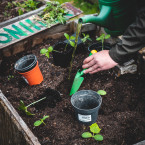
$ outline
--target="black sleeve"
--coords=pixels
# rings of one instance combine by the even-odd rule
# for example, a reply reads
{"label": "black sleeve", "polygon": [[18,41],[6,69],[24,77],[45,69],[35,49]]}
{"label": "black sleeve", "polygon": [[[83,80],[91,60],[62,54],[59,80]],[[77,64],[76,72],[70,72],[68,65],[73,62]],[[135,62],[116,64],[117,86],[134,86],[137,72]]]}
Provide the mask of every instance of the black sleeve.
{"label": "black sleeve", "polygon": [[119,64],[121,64],[129,60],[135,56],[136,52],[144,47],[145,47],[145,8],[138,13],[138,14],[136,18],[136,21],[129,26],[125,32],[122,37],[122,41],[118,42],[109,52],[110,57],[116,62]]}

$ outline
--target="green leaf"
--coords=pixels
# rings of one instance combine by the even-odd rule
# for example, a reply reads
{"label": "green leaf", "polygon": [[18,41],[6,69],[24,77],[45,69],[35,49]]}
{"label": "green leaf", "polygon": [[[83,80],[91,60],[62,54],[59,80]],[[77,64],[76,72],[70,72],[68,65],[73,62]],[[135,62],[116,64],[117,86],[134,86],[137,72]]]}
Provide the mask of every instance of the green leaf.
{"label": "green leaf", "polygon": [[30,112],[26,110],[26,112],[25,110],[26,115],[31,116],[32,115],[36,115],[34,114],[33,114]]}
{"label": "green leaf", "polygon": [[42,119],[43,121],[48,118],[49,118],[48,114],[46,117],[45,115]]}
{"label": "green leaf", "polygon": [[71,35],[70,40],[75,40],[75,38],[76,37],[72,36]]}
{"label": "green leaf", "polygon": [[93,137],[93,138],[98,141],[102,141],[103,140],[103,136],[99,134],[98,134]]}
{"label": "green leaf", "polygon": [[45,55],[45,56],[49,58],[49,53],[48,51]]}
{"label": "green leaf", "polygon": [[82,135],[83,138],[88,138],[92,137],[92,134],[89,132],[84,132]]}
{"label": "green leaf", "polygon": [[48,50],[45,48],[44,48],[40,50],[41,55],[42,54],[46,54]]}
{"label": "green leaf", "polygon": [[102,39],[99,37],[95,40],[100,41]]}
{"label": "green leaf", "polygon": [[98,90],[97,93],[100,95],[106,95],[107,94],[106,91],[102,90]]}
{"label": "green leaf", "polygon": [[25,111],[27,108],[24,104],[24,103],[21,99],[20,102],[19,110]]}
{"label": "green leaf", "polygon": [[40,126],[43,122],[40,120],[38,120],[34,122],[34,126]]}
{"label": "green leaf", "polygon": [[99,133],[101,129],[99,127],[97,124],[98,123],[95,123],[90,126],[90,131],[94,133]]}
{"label": "green leaf", "polygon": [[109,39],[110,37],[110,35],[108,33],[105,37],[105,39]]}
{"label": "green leaf", "polygon": [[53,51],[53,47],[51,45],[48,49],[48,52],[52,52]]}
{"label": "green leaf", "polygon": [[66,33],[64,33],[64,37],[65,36],[68,41],[69,39],[69,35]]}
{"label": "green leaf", "polygon": [[75,45],[75,43],[71,41],[69,41],[71,46],[74,47]]}

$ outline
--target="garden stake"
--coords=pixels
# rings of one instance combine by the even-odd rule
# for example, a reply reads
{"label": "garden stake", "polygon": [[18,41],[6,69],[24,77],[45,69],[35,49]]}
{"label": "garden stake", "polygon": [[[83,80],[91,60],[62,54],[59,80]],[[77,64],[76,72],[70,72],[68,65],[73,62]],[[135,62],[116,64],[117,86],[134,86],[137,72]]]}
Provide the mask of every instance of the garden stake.
{"label": "garden stake", "polygon": [[[75,76],[72,87],[70,92],[70,96],[74,94],[76,91],[77,93],[77,91],[80,87],[84,79],[85,78],[81,76],[84,74],[84,70],[86,69],[81,70],[83,71],[78,70]],[[96,50],[92,50],[90,54],[88,55],[90,56],[95,53],[97,53],[97,51]]]}

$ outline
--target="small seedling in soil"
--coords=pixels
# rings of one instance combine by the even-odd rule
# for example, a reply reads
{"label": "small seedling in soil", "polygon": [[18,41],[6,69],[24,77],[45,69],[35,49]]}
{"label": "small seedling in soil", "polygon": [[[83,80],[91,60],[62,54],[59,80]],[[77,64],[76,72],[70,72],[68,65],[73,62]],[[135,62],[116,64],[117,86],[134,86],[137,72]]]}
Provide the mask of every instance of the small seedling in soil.
{"label": "small seedling in soil", "polygon": [[30,106],[35,104],[47,98],[45,97],[32,103],[26,106],[25,105],[23,101],[21,99],[20,102],[19,110],[20,110],[24,111],[26,114],[27,115],[31,116],[29,115],[36,115],[34,114],[33,114],[27,110],[28,106],[29,108]]}
{"label": "small seedling in soil", "polygon": [[83,38],[81,39],[84,44],[87,40],[92,41],[88,33],[87,36],[84,32],[83,34],[82,32]]}
{"label": "small seedling in soil", "polygon": [[49,53],[53,51],[59,52],[55,50],[54,50],[52,46],[48,47],[47,49],[45,48],[41,49],[40,52],[40,53],[44,55],[48,58],[50,57],[50,54]]}
{"label": "small seedling in soil", "polygon": [[107,94],[106,91],[102,90],[98,90],[97,93],[100,95],[106,95]]}
{"label": "small seedling in soil", "polygon": [[34,122],[34,126],[39,126],[43,123],[45,126],[46,124],[44,122],[45,119],[49,118],[48,114],[47,116],[45,116],[41,119]]}
{"label": "small seedling in soil", "polygon": [[101,36],[96,39],[97,41],[101,41],[102,45],[102,50],[104,50],[104,41],[105,39],[109,39],[110,37],[110,35],[108,34],[106,35],[103,33],[100,35]]}
{"label": "small seedling in soil", "polygon": [[12,79],[13,78],[15,77],[12,75],[8,75],[8,81]]}
{"label": "small seedling in soil", "polygon": [[91,125],[90,128],[90,132],[85,132],[82,134],[82,138],[91,138],[91,137],[98,141],[102,141],[103,140],[103,136],[99,134],[101,129],[99,127],[97,123],[95,123]]}

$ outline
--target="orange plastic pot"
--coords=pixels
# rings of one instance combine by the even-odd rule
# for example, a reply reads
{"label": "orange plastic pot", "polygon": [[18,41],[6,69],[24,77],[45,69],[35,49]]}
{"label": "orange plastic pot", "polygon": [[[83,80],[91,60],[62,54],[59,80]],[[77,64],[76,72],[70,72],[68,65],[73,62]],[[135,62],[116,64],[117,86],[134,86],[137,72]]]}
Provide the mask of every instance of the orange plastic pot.
{"label": "orange plastic pot", "polygon": [[37,59],[35,55],[31,54],[32,55],[27,55],[19,59],[15,64],[15,66],[14,66],[18,73],[22,75],[24,79],[30,86],[34,85],[38,85],[39,84],[43,81],[43,77],[39,67],[38,64],[38,63]]}
{"label": "orange plastic pot", "polygon": [[35,67],[31,70],[27,72],[23,73],[18,72],[20,73],[19,74],[23,75],[25,79],[26,82],[27,80],[27,82],[30,86],[34,85],[38,85],[39,84],[43,81],[43,77],[39,67],[38,64],[38,60],[37,63]]}

